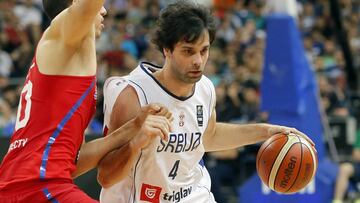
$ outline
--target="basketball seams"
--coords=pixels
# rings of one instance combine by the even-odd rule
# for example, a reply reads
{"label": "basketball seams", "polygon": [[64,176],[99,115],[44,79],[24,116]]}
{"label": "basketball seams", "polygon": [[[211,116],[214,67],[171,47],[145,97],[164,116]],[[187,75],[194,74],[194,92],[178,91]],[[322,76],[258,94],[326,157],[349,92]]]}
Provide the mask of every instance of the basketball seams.
{"label": "basketball seams", "polygon": [[[272,144],[277,142],[282,139],[282,142],[284,142],[284,145],[288,140],[288,136],[284,136],[283,134],[278,134],[273,136],[270,138],[275,140],[269,140],[269,139],[265,141],[262,145],[262,146],[259,150],[260,154],[259,155],[258,154],[259,158],[257,158],[257,164],[256,166],[258,171],[260,166],[260,161],[262,158],[262,156],[266,151]],[[265,179],[262,181],[266,181],[267,178],[267,183],[266,183],[268,186],[268,182],[270,175]],[[273,162],[270,168],[270,170],[273,166]],[[285,138],[286,140],[283,139]],[[279,137],[276,137],[277,136]]]}
{"label": "basketball seams", "polygon": [[[295,135],[298,139],[300,143],[300,150],[301,148],[300,152],[301,154],[300,158],[301,157],[300,161],[299,170],[298,170],[295,178],[293,184],[284,192],[286,193],[294,186],[301,171],[301,168],[304,156],[303,151],[303,144],[304,144],[300,138],[299,136]],[[288,149],[291,150],[291,148]]]}
{"label": "basketball seams", "polygon": [[268,184],[271,189],[275,190],[275,181],[277,173],[282,162],[289,150],[294,144],[298,143],[298,140],[293,136],[287,136],[288,138],[287,142],[284,144],[278,155],[275,160],[271,169],[270,175],[269,178],[269,184]]}
{"label": "basketball seams", "polygon": [[[275,174],[274,180],[273,187],[270,188],[273,189],[275,192],[275,181],[277,178],[279,174],[278,171],[279,173],[279,169],[283,161],[283,160],[289,152],[292,147],[296,144],[298,143],[293,143],[290,147],[286,152],[283,158],[282,158],[280,163],[276,171],[276,173],[274,172],[275,173],[274,176]],[[280,155],[280,151],[279,153],[278,157]],[[271,172],[272,173],[273,173],[272,169]]]}
{"label": "basketball seams", "polygon": [[[306,140],[304,141],[303,139],[303,142],[305,145],[309,150],[311,154],[313,162],[313,172],[311,178],[312,180],[315,175],[317,167],[317,162],[316,157],[317,157],[312,146],[310,146],[310,145]],[[303,138],[300,137],[301,141]]]}
{"label": "basketball seams", "polygon": [[[257,157],[257,161],[256,165],[258,168],[259,164],[259,160],[260,161],[263,154],[270,145],[271,147],[271,144],[279,140],[279,139],[283,139],[284,138],[283,136],[279,136],[279,137],[271,141],[270,143],[266,144],[266,145],[262,150],[260,147],[260,150],[261,154],[260,152],[258,159]],[[285,143],[288,141],[288,136],[285,136],[286,140],[287,139]],[[266,142],[265,140],[264,144]],[[262,146],[264,146],[263,144]]]}

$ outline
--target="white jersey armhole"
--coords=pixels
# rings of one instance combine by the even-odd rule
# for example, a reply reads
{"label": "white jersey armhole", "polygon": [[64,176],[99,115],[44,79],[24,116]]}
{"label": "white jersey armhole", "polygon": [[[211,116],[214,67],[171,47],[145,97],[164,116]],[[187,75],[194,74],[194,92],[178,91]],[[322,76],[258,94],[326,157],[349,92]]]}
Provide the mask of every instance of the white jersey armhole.
{"label": "white jersey armhole", "polygon": [[140,85],[135,82],[131,80],[129,80],[129,85],[131,85],[135,90],[137,94],[140,105],[141,106],[143,106],[149,104],[148,100],[147,99],[146,93],[145,92]]}
{"label": "white jersey armhole", "polygon": [[126,77],[109,77],[105,82],[103,88],[104,102],[103,106],[104,118],[104,126],[109,124],[112,110],[117,98],[122,91],[127,87],[129,83]]}
{"label": "white jersey armhole", "polygon": [[205,85],[209,91],[209,99],[210,97],[209,106],[209,118],[211,117],[216,104],[216,95],[215,88],[213,84],[210,79],[205,76],[203,76],[203,81]]}

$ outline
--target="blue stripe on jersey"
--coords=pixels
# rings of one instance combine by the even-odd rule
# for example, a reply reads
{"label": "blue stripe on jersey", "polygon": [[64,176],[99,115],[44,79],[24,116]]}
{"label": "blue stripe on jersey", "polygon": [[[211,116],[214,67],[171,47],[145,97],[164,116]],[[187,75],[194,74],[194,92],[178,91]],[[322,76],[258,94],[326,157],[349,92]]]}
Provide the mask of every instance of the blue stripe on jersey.
{"label": "blue stripe on jersey", "polygon": [[209,112],[208,116],[209,118],[208,122],[209,124],[209,120],[210,120],[213,109],[213,106],[211,106],[213,99],[213,93],[211,88],[209,88],[210,90],[210,99],[209,106],[209,110],[208,114]]}
{"label": "blue stripe on jersey", "polygon": [[46,187],[45,189],[44,187],[43,192],[45,195],[47,199],[48,200],[53,203],[59,203],[58,200],[57,200],[53,197],[52,196],[48,189]]}
{"label": "blue stripe on jersey", "polygon": [[42,160],[40,168],[40,179],[45,179],[46,172],[46,168],[49,155],[52,144],[56,141],[56,139],[64,127],[65,125],[82,103],[83,101],[87,96],[95,84],[95,79],[92,83],[75,104],[65,116],[58,126],[57,125],[57,129],[54,132],[50,137],[47,144],[45,149],[43,153]]}
{"label": "blue stripe on jersey", "polygon": [[133,200],[135,203],[136,195],[136,184],[135,180],[137,172],[138,171],[136,171],[140,160],[142,156],[143,151],[141,149],[140,155],[137,161],[136,162],[134,172],[133,185],[134,187]]}
{"label": "blue stripe on jersey", "polygon": [[201,159],[199,163],[203,168],[205,165],[203,159]]}
{"label": "blue stripe on jersey", "polygon": [[129,80],[130,82],[134,84],[140,88],[143,94],[146,101],[146,104],[150,104],[149,103],[146,96],[145,92],[141,86],[135,82],[131,80]]}

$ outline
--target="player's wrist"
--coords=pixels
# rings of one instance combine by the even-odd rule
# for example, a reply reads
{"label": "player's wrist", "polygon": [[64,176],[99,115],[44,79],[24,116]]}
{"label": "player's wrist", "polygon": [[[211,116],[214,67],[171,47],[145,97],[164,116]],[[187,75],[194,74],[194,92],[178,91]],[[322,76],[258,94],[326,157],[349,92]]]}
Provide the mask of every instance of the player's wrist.
{"label": "player's wrist", "polygon": [[266,140],[267,139],[274,135],[273,130],[274,132],[274,126],[270,124],[264,123],[259,123],[258,125],[260,126],[262,139]]}
{"label": "player's wrist", "polygon": [[132,154],[136,154],[140,153],[141,149],[141,148],[138,143],[136,138],[133,138],[129,143],[129,147]]}
{"label": "player's wrist", "polygon": [[144,119],[142,115],[139,115],[137,116],[131,120],[132,123],[135,129],[136,128],[138,130],[140,130],[142,128],[142,124],[143,124],[145,119]]}

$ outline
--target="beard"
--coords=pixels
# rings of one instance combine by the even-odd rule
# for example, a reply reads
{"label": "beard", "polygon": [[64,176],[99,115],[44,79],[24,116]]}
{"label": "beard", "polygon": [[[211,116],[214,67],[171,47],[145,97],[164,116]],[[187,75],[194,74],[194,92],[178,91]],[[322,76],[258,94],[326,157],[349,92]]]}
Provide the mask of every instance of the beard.
{"label": "beard", "polygon": [[200,80],[203,74],[202,75],[202,71],[201,74],[194,74],[187,72],[182,72],[180,67],[175,65],[176,66],[172,65],[171,68],[172,71],[174,76],[177,80],[183,82],[181,83],[190,84],[194,84]]}

